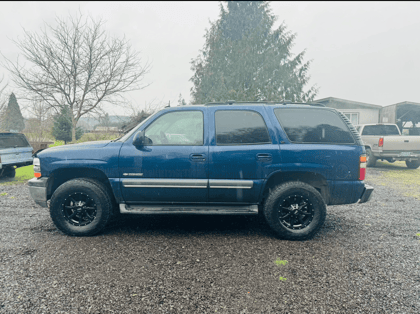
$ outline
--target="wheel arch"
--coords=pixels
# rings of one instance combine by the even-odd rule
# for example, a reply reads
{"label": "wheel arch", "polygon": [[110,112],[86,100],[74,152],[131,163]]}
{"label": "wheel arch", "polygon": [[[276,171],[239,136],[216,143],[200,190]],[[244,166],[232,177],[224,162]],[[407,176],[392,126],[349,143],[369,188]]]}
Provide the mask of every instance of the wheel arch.
{"label": "wheel arch", "polygon": [[326,178],[322,175],[318,173],[314,172],[291,171],[287,172],[278,171],[271,174],[266,181],[266,182],[262,191],[262,201],[266,198],[270,191],[274,187],[284,183],[294,181],[298,181],[306,183],[310,185],[316,189],[322,196],[326,204],[328,204],[330,198],[329,193],[328,184]]}
{"label": "wheel arch", "polygon": [[50,199],[54,192],[59,186],[68,181],[74,179],[79,179],[86,178],[95,180],[103,184],[107,188],[111,198],[115,201],[115,196],[112,189],[108,178],[104,172],[98,169],[92,168],[60,168],[51,173],[49,177],[47,189],[47,199]]}

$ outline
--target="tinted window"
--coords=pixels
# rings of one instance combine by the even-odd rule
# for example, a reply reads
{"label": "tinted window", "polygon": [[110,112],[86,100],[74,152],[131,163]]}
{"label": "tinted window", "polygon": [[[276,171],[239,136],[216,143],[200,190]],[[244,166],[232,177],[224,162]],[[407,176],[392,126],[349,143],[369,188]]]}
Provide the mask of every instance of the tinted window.
{"label": "tinted window", "polygon": [[28,147],[30,146],[26,139],[24,135],[20,134],[0,134],[0,149],[10,148],[19,147]]}
{"label": "tinted window", "polygon": [[152,142],[152,145],[203,145],[203,113],[200,111],[178,111],[176,112],[170,112],[159,117],[150,125],[149,125],[145,131],[145,136],[149,138]]}
{"label": "tinted window", "polygon": [[368,125],[366,126],[365,126],[362,132],[362,135],[400,135],[399,130],[398,132],[397,126],[393,125]]}
{"label": "tinted window", "polygon": [[296,143],[342,143],[353,144],[354,140],[348,128],[342,119],[335,112],[327,110],[311,109],[310,108],[294,109],[284,108],[286,109],[275,109],[275,114],[279,122],[285,131],[290,141]]}
{"label": "tinted window", "polygon": [[266,125],[261,115],[255,111],[235,110],[219,110],[215,112],[216,132],[216,141],[217,145],[236,145],[259,144],[271,143],[271,142]]}

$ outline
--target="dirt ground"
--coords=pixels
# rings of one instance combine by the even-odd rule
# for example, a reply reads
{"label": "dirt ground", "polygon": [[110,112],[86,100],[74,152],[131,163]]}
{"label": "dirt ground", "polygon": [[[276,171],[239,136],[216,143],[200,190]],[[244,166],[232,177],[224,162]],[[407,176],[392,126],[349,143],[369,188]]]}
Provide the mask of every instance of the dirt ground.
{"label": "dirt ground", "polygon": [[98,236],[82,238],[68,237],[57,231],[46,210],[36,205],[30,197],[26,185],[0,186],[0,313],[420,313],[420,201],[413,197],[405,196],[402,191],[382,184],[383,170],[369,168],[367,180],[376,188],[369,203],[329,207],[325,225],[314,239],[302,242],[277,240],[260,217],[186,216],[149,216],[127,217]]}

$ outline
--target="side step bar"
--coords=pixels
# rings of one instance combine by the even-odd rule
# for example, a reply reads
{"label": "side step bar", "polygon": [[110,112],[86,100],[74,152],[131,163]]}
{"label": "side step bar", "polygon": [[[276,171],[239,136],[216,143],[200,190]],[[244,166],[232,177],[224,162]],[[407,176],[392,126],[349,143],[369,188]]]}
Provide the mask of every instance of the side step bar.
{"label": "side step bar", "polygon": [[258,214],[258,205],[227,206],[217,205],[198,206],[196,205],[136,205],[120,204],[119,206],[121,214],[222,214],[247,215]]}

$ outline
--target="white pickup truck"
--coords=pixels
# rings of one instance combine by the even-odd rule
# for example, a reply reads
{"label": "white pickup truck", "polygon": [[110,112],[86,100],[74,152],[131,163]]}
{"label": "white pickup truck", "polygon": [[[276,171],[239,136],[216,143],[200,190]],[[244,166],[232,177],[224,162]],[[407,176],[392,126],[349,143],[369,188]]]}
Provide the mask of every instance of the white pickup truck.
{"label": "white pickup truck", "polygon": [[386,160],[391,163],[397,160],[404,160],[408,168],[417,169],[420,165],[420,136],[402,136],[397,124],[364,124],[355,126],[361,137],[366,149],[367,159],[367,166],[371,167],[375,166],[377,159]]}
{"label": "white pickup truck", "polygon": [[15,177],[15,169],[21,167],[32,164],[33,162],[32,151],[33,149],[27,140],[24,134],[16,133],[0,133],[0,177],[8,177],[12,178]]}

